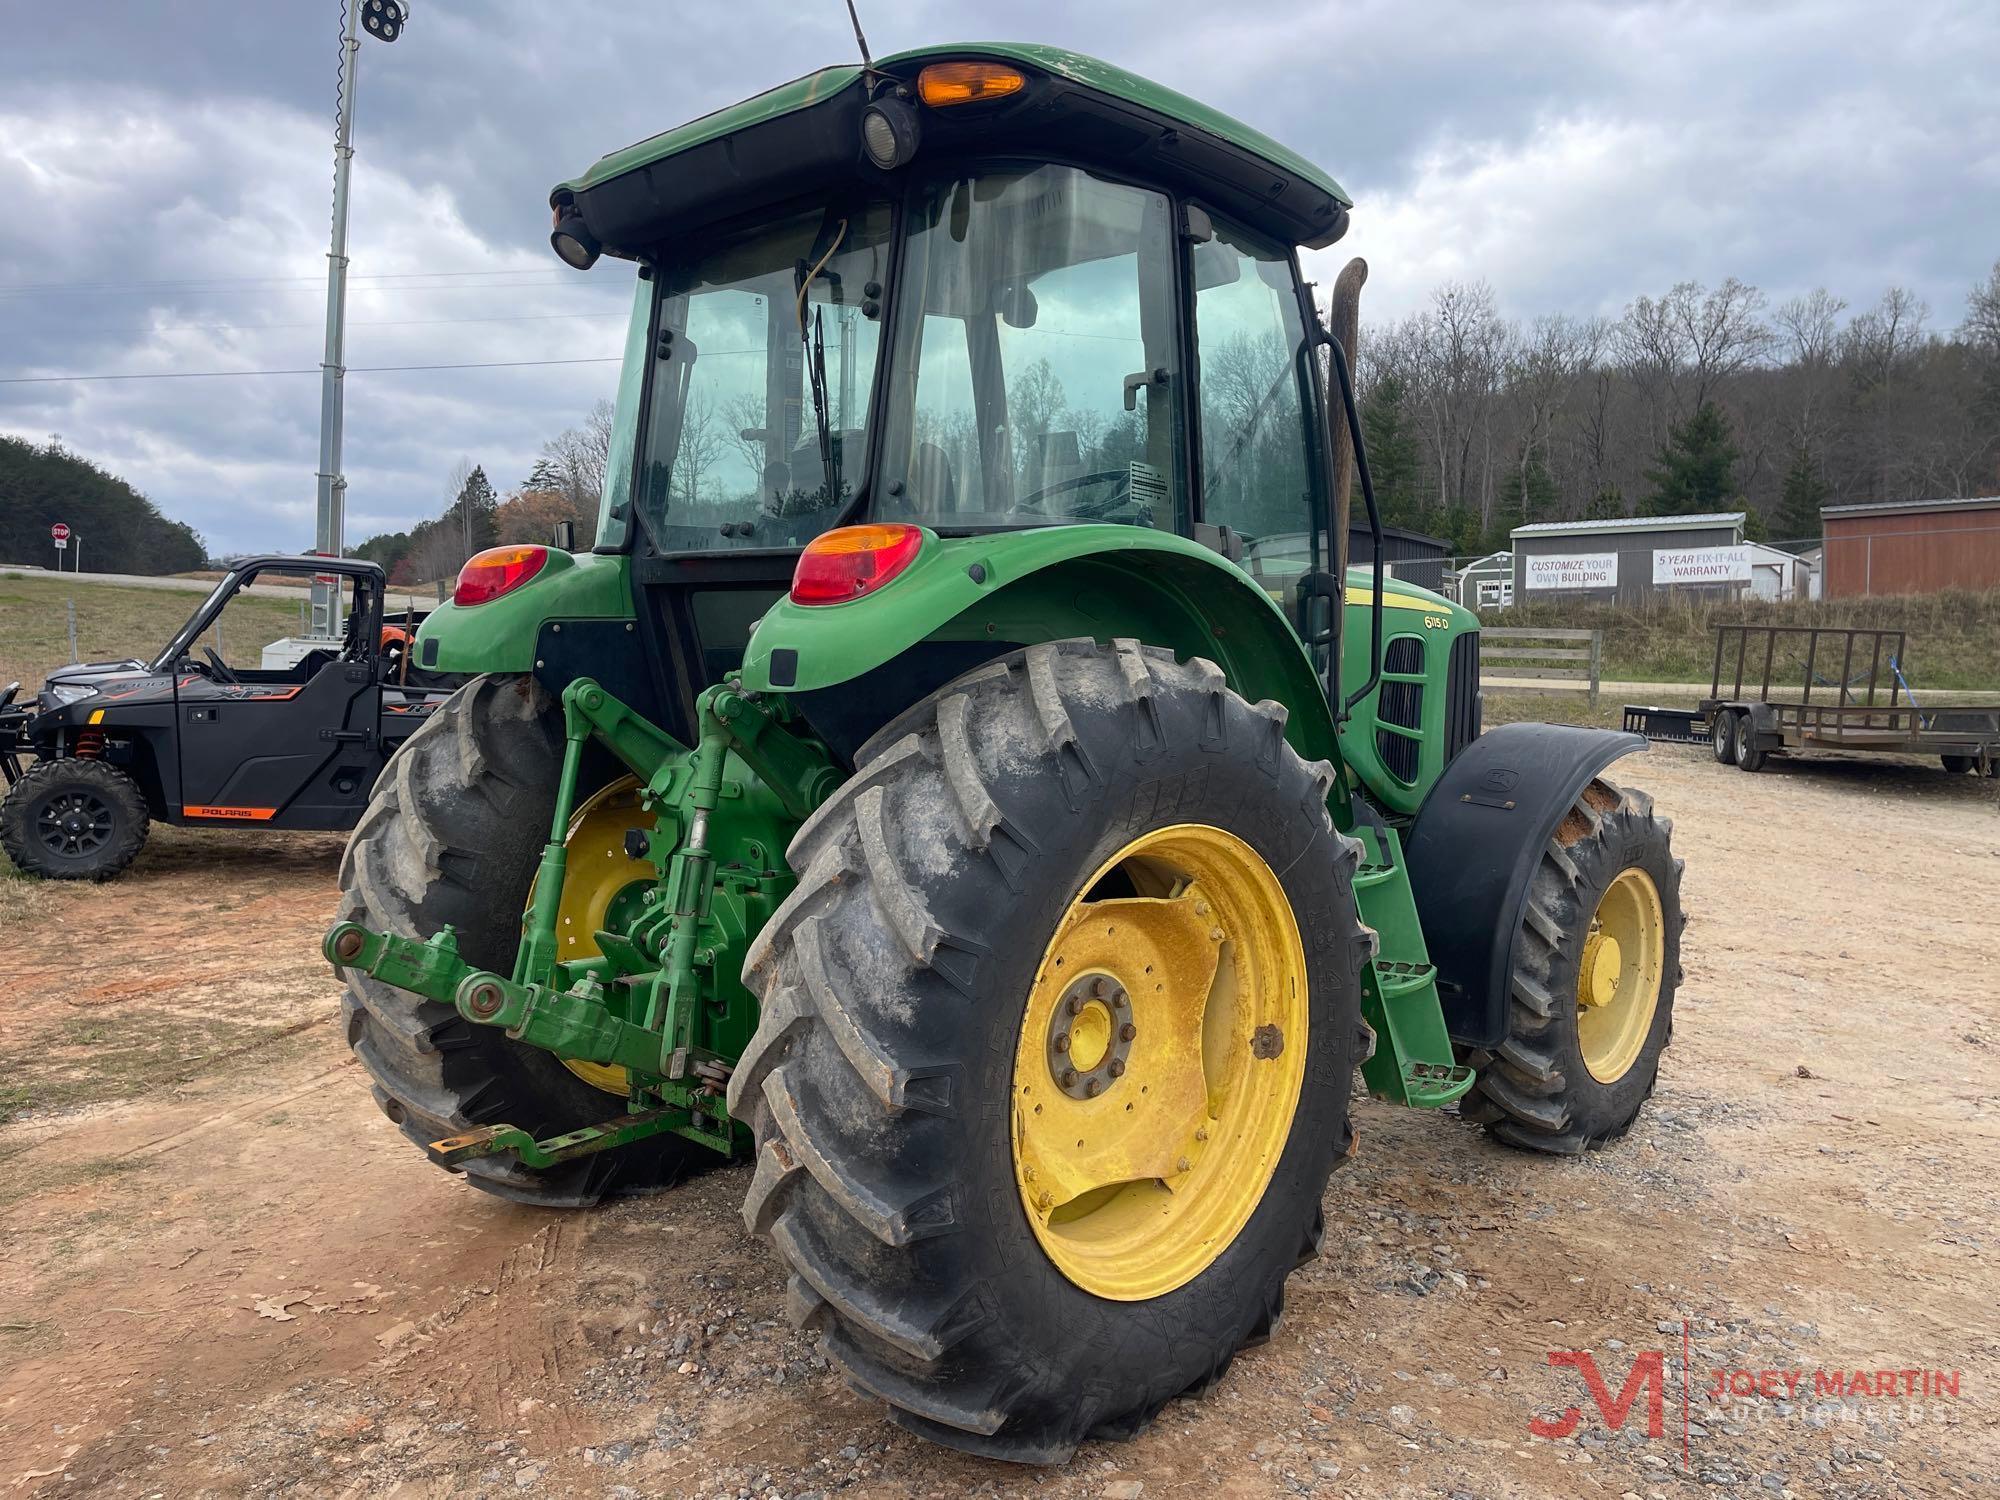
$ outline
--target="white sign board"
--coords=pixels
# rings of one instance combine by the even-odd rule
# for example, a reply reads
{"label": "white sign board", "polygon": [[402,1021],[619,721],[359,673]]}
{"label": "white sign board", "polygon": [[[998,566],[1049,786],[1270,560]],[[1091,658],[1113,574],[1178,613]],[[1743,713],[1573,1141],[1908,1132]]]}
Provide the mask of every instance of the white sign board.
{"label": "white sign board", "polygon": [[1618,555],[1614,552],[1592,554],[1554,555],[1524,555],[1525,582],[1527,590],[1574,590],[1615,588],[1618,580]]}
{"label": "white sign board", "polygon": [[1676,550],[1655,550],[1652,555],[1652,582],[1656,585],[1698,585],[1748,582],[1752,576],[1749,548],[1739,546]]}

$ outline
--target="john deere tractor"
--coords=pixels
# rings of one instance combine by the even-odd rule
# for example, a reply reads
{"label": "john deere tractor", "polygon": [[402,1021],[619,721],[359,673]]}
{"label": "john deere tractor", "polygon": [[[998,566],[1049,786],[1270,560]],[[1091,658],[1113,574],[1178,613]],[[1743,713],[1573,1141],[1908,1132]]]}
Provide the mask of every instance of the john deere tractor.
{"label": "john deere tractor", "polygon": [[1638,737],[1548,725],[1481,730],[1476,619],[1442,597],[1386,576],[1348,365],[1361,267],[1345,272],[1323,325],[1296,252],[1342,236],[1350,200],[1313,164],[1214,110],[1100,62],[1044,47],[978,44],[829,68],[611,155],[553,193],[555,250],[580,270],[607,256],[638,268],[595,549],[513,546],[475,556],[416,639],[418,667],[473,677],[395,756],[349,846],[326,955],[345,977],[348,1033],[383,1110],[440,1165],[505,1198],[560,1207],[663,1186],[708,1163],[747,1162],[744,1220],[790,1268],[790,1306],[851,1380],[910,1430],[981,1455],[1055,1463],[1087,1437],[1131,1435],[1272,1331],[1289,1274],[1319,1248],[1328,1175],[1353,1149],[1351,1078],[1391,1104],[1456,1111],[1511,1147],[1574,1153],[1622,1135],[1653,1088],[1679,976],[1679,865],[1648,799],[1601,779]]}

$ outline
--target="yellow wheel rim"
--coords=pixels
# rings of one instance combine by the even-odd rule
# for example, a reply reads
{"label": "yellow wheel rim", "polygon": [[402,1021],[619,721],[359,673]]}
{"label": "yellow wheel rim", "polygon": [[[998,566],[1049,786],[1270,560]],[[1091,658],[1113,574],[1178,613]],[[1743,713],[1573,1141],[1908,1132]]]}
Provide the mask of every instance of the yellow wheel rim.
{"label": "yellow wheel rim", "polygon": [[1643,1052],[1658,1007],[1665,957],[1663,906],[1654,880],[1643,870],[1635,867],[1623,870],[1601,897],[1590,923],[1579,966],[1576,990],[1579,1047],[1587,1069],[1601,1083],[1614,1083],[1628,1072]]}
{"label": "yellow wheel rim", "polygon": [[1126,846],[1094,874],[1056,927],[1027,1000],[1012,1077],[1012,1141],[1016,1181],[1032,1232],[1066,1278],[1101,1298],[1134,1302],[1160,1296],[1196,1278],[1236,1239],[1258,1205],[1287,1143],[1304,1080],[1308,1038],[1308,982],[1298,925],[1276,875],[1255,851],[1229,832],[1187,823],[1156,830]]}
{"label": "yellow wheel rim", "polygon": [[[624,848],[626,830],[653,822],[640,808],[637,778],[627,776],[604,787],[581,805],[572,816],[565,842],[568,857],[557,928],[557,957],[564,962],[600,956],[594,934],[607,926],[607,916],[615,901],[636,900],[651,883],[652,866],[631,860]],[[563,1065],[584,1081],[607,1092],[623,1096],[629,1092],[628,1074],[622,1066],[562,1058]],[[533,885],[526,900],[532,906]]]}

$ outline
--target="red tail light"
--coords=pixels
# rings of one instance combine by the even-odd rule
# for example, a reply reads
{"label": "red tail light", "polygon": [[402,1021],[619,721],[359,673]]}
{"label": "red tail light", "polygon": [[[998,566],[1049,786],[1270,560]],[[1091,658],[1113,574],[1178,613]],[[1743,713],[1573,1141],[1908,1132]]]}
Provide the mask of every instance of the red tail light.
{"label": "red tail light", "polygon": [[453,604],[461,606],[475,605],[500,597],[534,578],[543,570],[549,558],[549,549],[536,545],[490,548],[474,555],[462,567],[454,587]]}
{"label": "red tail light", "polygon": [[809,543],[797,563],[790,591],[791,601],[803,605],[837,604],[857,599],[883,587],[908,567],[920,550],[923,533],[916,525],[877,523],[840,528],[823,534]]}

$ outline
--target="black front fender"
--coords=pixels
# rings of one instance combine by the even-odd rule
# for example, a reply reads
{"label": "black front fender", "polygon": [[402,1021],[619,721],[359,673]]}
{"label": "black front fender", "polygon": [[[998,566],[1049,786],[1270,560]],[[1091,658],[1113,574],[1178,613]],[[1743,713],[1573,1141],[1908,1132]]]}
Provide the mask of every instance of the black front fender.
{"label": "black front fender", "polygon": [[1411,884],[1430,956],[1437,970],[1445,1020],[1454,1042],[1471,1047],[1493,1047],[1505,1037],[1509,986],[1522,904],[1542,851],[1563,816],[1592,778],[1612,761],[1649,747],[1642,735],[1572,726],[1520,723],[1495,727],[1471,743],[1447,768],[1422,805],[1404,843]]}

